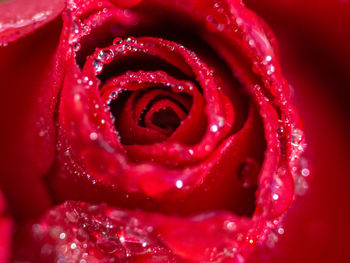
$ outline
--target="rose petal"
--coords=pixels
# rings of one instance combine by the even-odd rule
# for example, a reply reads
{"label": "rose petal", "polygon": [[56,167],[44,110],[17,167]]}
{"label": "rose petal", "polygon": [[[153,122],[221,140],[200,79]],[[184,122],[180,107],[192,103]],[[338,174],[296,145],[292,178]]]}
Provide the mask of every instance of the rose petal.
{"label": "rose petal", "polygon": [[[238,252],[241,244],[246,241],[239,238],[240,234],[246,233],[249,228],[249,221],[243,217],[239,219],[226,213],[218,212],[202,214],[195,217],[183,218],[169,217],[161,215],[142,212],[122,210],[104,205],[96,205],[80,202],[69,201],[61,205],[53,208],[42,217],[40,221],[30,227],[25,237],[26,243],[15,252],[15,260],[20,261],[47,262],[66,261],[109,262],[117,260],[139,262],[186,262],[215,260],[222,262],[226,260],[238,260],[237,254],[233,250]],[[184,242],[185,238],[189,242]]]}
{"label": "rose petal", "polygon": [[[1,164],[2,170],[0,180],[3,190],[14,213],[20,216],[36,215],[46,209],[51,202],[43,183],[43,177],[48,171],[54,159],[55,145],[55,130],[54,123],[55,99],[63,72],[60,56],[56,54],[61,26],[60,20],[55,20],[44,28],[31,35],[0,49],[0,67],[1,73],[0,77],[1,89],[1,107],[2,117],[1,124],[7,128],[1,129],[1,137],[3,141],[1,148]],[[37,205],[32,206],[33,200]]]}
{"label": "rose petal", "polygon": [[28,34],[33,32],[56,18],[63,10],[64,6],[64,0],[55,0],[51,1],[39,0],[31,1],[29,5],[26,0],[13,0],[11,1],[6,1],[0,4],[0,45],[6,45],[10,42],[14,41]]}

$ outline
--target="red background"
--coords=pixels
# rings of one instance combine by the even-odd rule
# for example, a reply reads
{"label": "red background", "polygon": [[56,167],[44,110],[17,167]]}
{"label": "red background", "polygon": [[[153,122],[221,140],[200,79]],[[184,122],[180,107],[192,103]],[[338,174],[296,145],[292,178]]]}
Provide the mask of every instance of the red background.
{"label": "red background", "polygon": [[349,167],[350,155],[350,22],[350,1],[340,0],[245,0],[244,2],[266,20],[276,34],[280,47],[282,69],[285,76],[294,89],[294,102],[298,108],[305,123],[308,145],[307,155],[311,162],[311,181],[309,190],[306,195],[296,201],[286,217],[285,234],[281,236],[275,248],[264,255],[265,262],[307,262],[311,263],[336,262],[350,262],[349,248],[350,226],[350,171]]}

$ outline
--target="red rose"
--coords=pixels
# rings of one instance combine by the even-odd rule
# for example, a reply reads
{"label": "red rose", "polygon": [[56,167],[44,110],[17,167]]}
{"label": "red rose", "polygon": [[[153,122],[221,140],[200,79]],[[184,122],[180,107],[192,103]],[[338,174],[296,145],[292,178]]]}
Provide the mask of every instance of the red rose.
{"label": "red rose", "polygon": [[[19,97],[20,112],[11,111],[9,124],[25,107],[28,112],[5,137],[19,139],[21,143],[7,144],[2,186],[18,220],[42,215],[38,222],[18,230],[13,259],[40,262],[111,262],[115,261],[160,262],[243,262],[257,246],[272,246],[278,235],[285,230],[279,226],[283,214],[295,196],[294,185],[297,193],[303,190],[307,169],[301,156],[305,147],[304,136],[299,118],[289,99],[289,85],[281,75],[275,39],[266,24],[239,1],[163,1],[151,0],[127,2],[122,1],[78,1],[67,1],[60,20],[56,19],[34,35],[25,37],[3,48],[4,68],[5,97]],[[4,18],[1,40],[7,44],[42,25],[59,14],[62,6],[60,2],[38,13],[31,10],[29,18],[11,23]],[[17,65],[28,55],[20,50],[31,50],[27,62],[19,67],[21,78],[14,78],[11,63]],[[24,7],[19,1],[1,6],[7,10]],[[19,167],[13,167],[19,157],[25,159]],[[126,9],[127,3],[134,6]]]}

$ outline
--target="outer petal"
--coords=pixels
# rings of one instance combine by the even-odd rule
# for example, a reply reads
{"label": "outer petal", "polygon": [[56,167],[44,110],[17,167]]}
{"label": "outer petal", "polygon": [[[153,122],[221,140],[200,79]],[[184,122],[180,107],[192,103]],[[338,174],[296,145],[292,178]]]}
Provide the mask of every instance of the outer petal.
{"label": "outer petal", "polygon": [[50,201],[43,183],[43,176],[48,172],[54,157],[55,143],[54,113],[57,93],[62,71],[61,58],[56,53],[61,27],[61,20],[55,20],[44,28],[35,33],[5,47],[0,48],[0,82],[1,88],[0,105],[1,128],[1,134],[2,142],[0,150],[1,174],[0,181],[5,195],[9,200],[9,205],[18,216],[29,215],[34,215],[41,212],[50,205]]}
{"label": "outer petal", "polygon": [[31,0],[29,4],[27,0],[13,0],[11,1],[5,1],[4,3],[0,3],[0,45],[7,45],[8,43],[18,39],[38,29],[56,18],[62,11],[64,7],[64,0],[54,0],[50,1],[40,0]]}

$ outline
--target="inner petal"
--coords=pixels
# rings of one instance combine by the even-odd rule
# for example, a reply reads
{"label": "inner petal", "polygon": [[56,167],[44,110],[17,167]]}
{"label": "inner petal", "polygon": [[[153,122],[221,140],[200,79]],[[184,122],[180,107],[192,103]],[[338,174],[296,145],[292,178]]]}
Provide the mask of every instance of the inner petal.
{"label": "inner petal", "polygon": [[145,115],[145,123],[146,127],[152,128],[157,130],[168,136],[170,136],[177,128],[186,117],[187,113],[176,103],[170,100],[165,99],[155,102]]}

